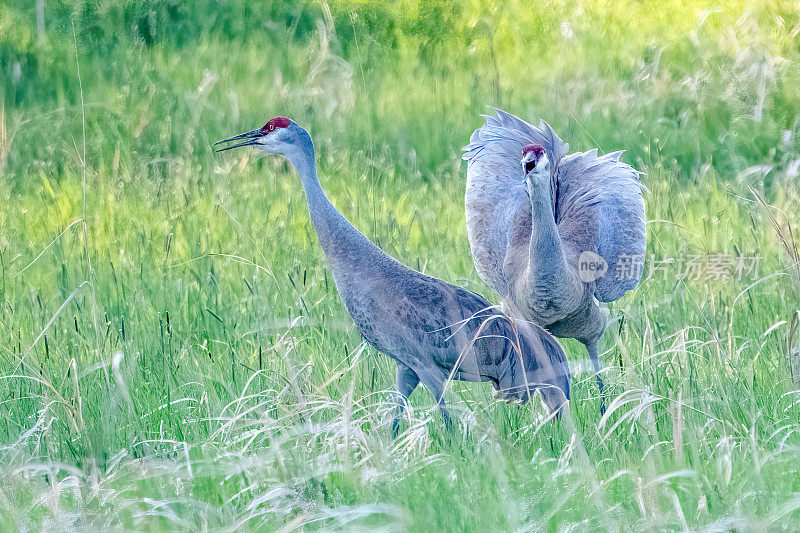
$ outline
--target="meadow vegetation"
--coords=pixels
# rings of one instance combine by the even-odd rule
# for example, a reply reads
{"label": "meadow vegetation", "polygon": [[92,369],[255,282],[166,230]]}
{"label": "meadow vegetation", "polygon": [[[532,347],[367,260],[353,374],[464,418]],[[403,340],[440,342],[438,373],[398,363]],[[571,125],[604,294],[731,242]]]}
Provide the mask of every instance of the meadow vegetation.
{"label": "meadow vegetation", "polygon": [[[555,2],[406,0],[343,2],[62,0],[0,3],[0,513],[0,529],[355,529],[484,531],[604,529],[795,530],[800,526],[800,258],[795,237],[800,201],[800,7],[795,1],[561,0]],[[547,420],[539,401],[521,407],[493,401],[488,385],[455,383],[447,396],[462,431],[447,435],[426,390],[414,392],[411,418],[398,440],[389,438],[394,363],[363,343],[335,291],[306,210],[300,182],[285,162],[243,151],[214,154],[209,143],[285,114],[307,128],[315,140],[321,181],[337,207],[367,236],[408,266],[498,300],[474,272],[464,225],[465,168],[459,154],[490,105],[531,120],[546,119],[574,149],[628,150],[622,158],[645,173],[649,249],[643,284],[611,307],[618,320],[603,337],[609,412],[601,418],[597,388],[580,344],[562,340],[574,370],[571,410],[580,437]],[[757,268],[732,269],[740,257],[758,257]],[[722,257],[731,276],[715,273],[709,261]]]}

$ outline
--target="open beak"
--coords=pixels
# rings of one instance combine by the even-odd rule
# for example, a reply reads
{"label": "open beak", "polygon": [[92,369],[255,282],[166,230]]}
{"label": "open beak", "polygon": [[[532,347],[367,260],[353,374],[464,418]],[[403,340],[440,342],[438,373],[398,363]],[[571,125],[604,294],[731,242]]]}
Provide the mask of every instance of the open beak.
{"label": "open beak", "polygon": [[216,146],[225,143],[242,140],[241,142],[217,149],[215,150],[218,152],[240,147],[258,144],[256,139],[260,138],[263,135],[260,128],[225,139],[221,140],[213,144],[212,146]]}
{"label": "open beak", "polygon": [[534,152],[532,151],[528,151],[521,160],[521,164],[524,166],[531,162],[536,160],[536,156]]}

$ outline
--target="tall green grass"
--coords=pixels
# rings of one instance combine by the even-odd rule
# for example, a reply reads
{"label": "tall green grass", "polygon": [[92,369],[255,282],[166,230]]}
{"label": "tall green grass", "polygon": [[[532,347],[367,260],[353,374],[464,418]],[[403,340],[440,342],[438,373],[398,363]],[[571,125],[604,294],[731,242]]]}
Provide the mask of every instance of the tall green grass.
{"label": "tall green grass", "polygon": [[[0,4],[0,411],[0,525],[4,529],[407,529],[411,530],[796,529],[800,518],[800,350],[797,333],[800,302],[797,245],[800,91],[800,9],[794,2],[471,2],[45,2],[44,32],[38,32],[35,5]],[[298,180],[284,162],[243,152],[214,154],[208,144],[282,114],[308,127],[315,140],[322,183],[338,208],[362,231],[403,263],[498,300],[475,274],[464,229],[464,169],[458,152],[491,104],[534,121],[544,117],[575,149],[628,150],[624,159],[647,173],[648,260],[722,254],[760,256],[759,271],[737,279],[679,279],[674,268],[655,275],[611,308],[620,319],[604,336],[609,410],[601,419],[596,388],[576,342],[562,341],[574,364],[572,415],[579,439],[564,424],[549,422],[537,401],[522,407],[495,402],[484,385],[456,384],[449,396],[463,431],[444,434],[427,391],[415,392],[408,430],[396,441],[388,436],[394,364],[363,343],[339,300],[310,224]]]}

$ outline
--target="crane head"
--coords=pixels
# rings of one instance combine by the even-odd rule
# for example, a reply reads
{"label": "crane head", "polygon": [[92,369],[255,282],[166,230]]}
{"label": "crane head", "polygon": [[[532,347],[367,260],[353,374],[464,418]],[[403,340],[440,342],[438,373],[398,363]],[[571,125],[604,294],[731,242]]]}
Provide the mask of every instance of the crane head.
{"label": "crane head", "polygon": [[541,171],[542,170],[549,166],[549,161],[546,153],[543,147],[537,144],[532,144],[524,147],[522,151],[523,156],[521,162],[523,166],[525,175],[536,169]]}
{"label": "crane head", "polygon": [[264,126],[214,143],[214,147],[224,143],[234,143],[215,150],[219,152],[244,146],[256,146],[267,153],[286,155],[296,146],[301,135],[306,131],[286,117],[275,117],[267,122]]}

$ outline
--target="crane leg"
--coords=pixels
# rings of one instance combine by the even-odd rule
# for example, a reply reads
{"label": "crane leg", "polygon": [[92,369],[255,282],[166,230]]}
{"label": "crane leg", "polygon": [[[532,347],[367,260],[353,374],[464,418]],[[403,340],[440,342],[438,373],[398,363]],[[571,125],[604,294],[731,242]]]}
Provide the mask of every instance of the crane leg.
{"label": "crane leg", "polygon": [[454,425],[447,408],[444,399],[444,379],[440,376],[438,372],[434,373],[427,373],[423,372],[420,378],[425,386],[431,393],[436,400],[441,415],[446,428],[450,430],[454,429]]}
{"label": "crane leg", "polygon": [[397,388],[398,392],[394,420],[393,418],[391,429],[393,438],[397,436],[401,417],[407,406],[408,400],[413,391],[419,384],[420,380],[416,373],[409,367],[403,363],[397,362]]}
{"label": "crane leg", "polygon": [[594,340],[585,344],[595,372],[599,390],[600,400],[600,411],[601,415],[605,415],[605,400],[603,395],[604,389],[604,384],[600,373],[602,368],[599,358],[598,340]]}

